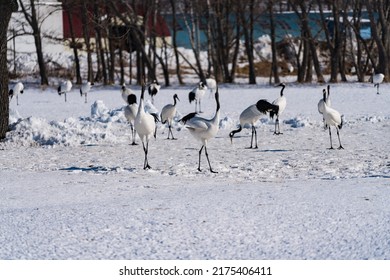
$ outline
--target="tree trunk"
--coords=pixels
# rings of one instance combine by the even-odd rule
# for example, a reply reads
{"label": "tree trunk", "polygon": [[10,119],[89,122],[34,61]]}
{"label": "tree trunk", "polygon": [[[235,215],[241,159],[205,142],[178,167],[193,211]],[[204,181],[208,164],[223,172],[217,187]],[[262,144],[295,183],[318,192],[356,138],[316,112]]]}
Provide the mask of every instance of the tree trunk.
{"label": "tree trunk", "polygon": [[273,4],[274,6],[273,0],[269,0],[268,6],[269,5],[270,25],[271,40],[272,56],[272,74],[274,78],[274,82],[279,85],[280,81],[280,80],[278,72],[277,57],[276,45],[275,26],[274,21],[274,17]]}
{"label": "tree trunk", "polygon": [[9,120],[9,110],[8,79],[7,56],[7,34],[8,26],[12,13],[18,11],[18,4],[16,0],[1,0],[0,3],[0,139],[4,139],[8,130]]}
{"label": "tree trunk", "polygon": [[83,32],[87,53],[87,62],[88,74],[87,80],[91,82],[92,84],[93,80],[93,73],[91,49],[90,40],[89,21],[89,17],[87,7],[87,2],[83,0],[82,5],[82,18]]}
{"label": "tree trunk", "polygon": [[389,74],[388,63],[388,58],[385,45],[389,39],[386,32],[387,28],[382,9],[384,9],[383,5],[383,1],[378,1],[380,4],[378,9],[379,19],[380,24],[382,28],[382,38],[375,21],[373,8],[371,0],[367,0],[366,5],[370,21],[371,29],[371,33],[374,40],[377,46],[378,56],[378,65],[373,65],[377,73],[383,73],[387,78]]}
{"label": "tree trunk", "polygon": [[41,79],[41,85],[48,85],[48,79],[46,70],[46,66],[42,50],[42,44],[39,19],[38,21],[35,5],[35,0],[30,0],[30,10],[28,11],[24,5],[22,1],[19,2],[23,13],[26,20],[32,29],[33,33],[35,48],[36,46],[36,51],[39,68],[40,75]]}
{"label": "tree trunk", "polygon": [[179,84],[183,84],[183,80],[181,76],[180,63],[178,50],[177,43],[177,28],[176,7],[175,0],[170,0],[172,11],[172,17],[173,15],[172,22],[172,28],[173,32],[172,37],[172,41],[174,52],[176,63],[176,73],[178,80]]}
{"label": "tree trunk", "polygon": [[249,22],[247,22],[246,18],[248,15],[245,7],[241,7],[246,3],[243,1],[242,5],[238,5],[238,15],[240,19],[241,25],[243,26],[243,30],[245,41],[245,48],[247,56],[249,69],[249,84],[256,84],[256,74],[254,62],[254,58],[253,51],[254,53],[253,40],[254,17],[254,1],[250,0],[248,9],[249,17]]}
{"label": "tree trunk", "polygon": [[[303,35],[303,39],[305,42],[304,48],[308,47],[311,58],[312,58],[310,62],[312,62],[316,72],[318,82],[323,83],[324,81],[317,53],[314,39],[311,33],[309,23],[308,13],[305,1],[299,1],[297,4],[295,1],[289,0],[292,7],[300,20],[301,27],[301,31]],[[312,69],[302,69],[307,70],[305,75],[312,75]],[[306,76],[305,81],[311,81],[311,77]],[[305,48],[304,51],[305,53]]]}
{"label": "tree trunk", "polygon": [[104,49],[102,41],[102,36],[101,17],[99,11],[99,3],[98,1],[94,1],[94,17],[95,29],[96,49],[97,63],[98,65],[96,74],[95,79],[95,81],[101,81],[102,77],[103,79],[104,86],[108,84],[106,67],[106,63],[104,57]]}
{"label": "tree trunk", "polygon": [[71,47],[73,50],[75,60],[76,72],[76,84],[81,84],[82,82],[80,67],[80,64],[78,54],[77,44],[75,38],[73,26],[73,21],[72,12],[70,11],[70,7],[65,1],[64,3],[64,7],[67,13],[68,17],[70,31],[71,37]]}

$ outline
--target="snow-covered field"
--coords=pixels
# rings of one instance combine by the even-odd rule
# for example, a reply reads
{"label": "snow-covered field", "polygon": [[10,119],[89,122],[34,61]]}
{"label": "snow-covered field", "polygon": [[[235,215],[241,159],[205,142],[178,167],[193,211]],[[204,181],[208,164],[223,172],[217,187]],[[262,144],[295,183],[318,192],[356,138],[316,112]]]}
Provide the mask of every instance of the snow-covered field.
{"label": "snow-covered field", "polygon": [[[198,153],[201,146],[182,124],[174,123],[174,135],[178,140],[166,140],[168,130],[161,122],[158,126],[157,139],[150,142],[149,160],[152,170],[143,170],[143,145],[131,146],[131,130],[125,120],[119,87],[95,87],[85,104],[75,85],[66,102],[52,88],[41,91],[38,87],[26,85],[25,93],[19,97],[19,107],[13,99],[10,103],[12,130],[0,147],[0,259],[390,259],[390,85],[381,85],[381,96],[371,84],[348,83],[331,86],[332,106],[344,115],[345,123],[340,133],[344,150],[329,150],[329,133],[323,128],[322,119],[317,110],[317,103],[322,96],[323,85],[298,85],[288,82],[285,91],[287,107],[281,118],[283,135],[273,135],[274,122],[264,115],[257,124],[259,149],[246,149],[250,144],[250,129],[245,129],[230,143],[229,132],[237,127],[240,112],[260,99],[275,100],[281,89],[263,84],[255,86],[239,85],[220,85],[221,116],[220,129],[216,138],[209,142],[208,151],[215,174],[209,172],[206,160],[202,155],[202,172],[197,171]],[[188,103],[188,93],[192,85],[162,89],[155,98],[155,107],[151,105],[147,94],[148,109],[160,111],[165,104],[172,103],[175,92],[180,98],[177,119],[194,110],[194,104]],[[207,93],[202,103],[203,116],[212,117],[215,111],[215,100]],[[336,132],[332,129],[334,146],[338,147]],[[139,99],[140,87],[132,87]]]}

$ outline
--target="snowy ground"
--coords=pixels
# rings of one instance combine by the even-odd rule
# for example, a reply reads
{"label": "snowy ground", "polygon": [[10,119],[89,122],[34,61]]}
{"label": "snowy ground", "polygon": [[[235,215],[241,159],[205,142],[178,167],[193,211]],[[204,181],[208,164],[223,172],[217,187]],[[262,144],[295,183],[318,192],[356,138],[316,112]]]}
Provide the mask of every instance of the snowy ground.
{"label": "snowy ground", "polygon": [[[85,104],[76,86],[66,102],[51,89],[27,88],[16,106],[15,100],[10,101],[12,129],[5,142],[0,144],[0,259],[390,259],[390,85],[381,85],[381,95],[369,84],[350,83],[331,86],[332,106],[343,114],[346,122],[341,132],[341,141],[346,150],[329,150],[329,134],[323,128],[322,119],[317,110],[317,102],[322,96],[322,86],[286,84],[287,107],[282,117],[282,136],[273,136],[274,122],[265,116],[257,123],[259,149],[246,149],[250,143],[250,129],[245,129],[230,143],[229,132],[237,126],[240,112],[263,97],[271,101],[279,95],[280,89],[265,85],[252,86],[220,86],[221,112],[220,130],[216,138],[211,140],[208,147],[211,164],[218,174],[210,174],[204,155],[202,159],[202,172],[196,171],[200,145],[181,124],[174,123],[176,141],[166,140],[168,130],[160,123],[156,140],[151,141],[149,159],[152,170],[144,171],[142,145],[130,146],[131,134],[123,114],[124,103],[117,87],[106,88],[96,87]],[[194,110],[194,105],[188,103],[188,93],[192,86],[163,88],[155,99],[155,110],[160,110],[176,92],[181,100],[178,104],[178,118]],[[213,116],[216,102],[207,93],[203,101],[203,116]],[[333,129],[334,147],[339,145]],[[139,98],[140,88],[132,87]]]}

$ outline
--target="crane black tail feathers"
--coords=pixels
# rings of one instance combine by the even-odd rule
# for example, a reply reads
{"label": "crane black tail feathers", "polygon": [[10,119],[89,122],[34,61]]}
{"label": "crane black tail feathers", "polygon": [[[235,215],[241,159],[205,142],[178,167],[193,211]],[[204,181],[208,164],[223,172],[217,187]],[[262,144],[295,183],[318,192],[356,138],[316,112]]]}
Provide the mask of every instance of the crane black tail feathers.
{"label": "crane black tail feathers", "polygon": [[196,95],[195,92],[191,91],[189,94],[189,101],[190,103],[196,99]]}
{"label": "crane black tail feathers", "polygon": [[181,119],[180,118],[179,122],[184,122],[182,123],[186,124],[186,122],[196,116],[197,113],[193,112],[195,113],[190,113],[185,116]]}
{"label": "crane black tail feathers", "polygon": [[339,126],[338,124],[338,128],[341,129],[342,129],[342,128],[344,124],[344,115],[341,116],[341,122]]}
{"label": "crane black tail feathers", "polygon": [[279,108],[279,106],[268,102],[268,101],[264,99],[260,99],[256,104],[256,108],[262,113],[265,114],[268,112],[270,113],[270,117],[273,118],[273,116],[278,114]]}
{"label": "crane black tail feathers", "polygon": [[159,118],[158,114],[154,113],[152,113],[150,114],[154,117],[155,123],[156,123],[160,121]]}

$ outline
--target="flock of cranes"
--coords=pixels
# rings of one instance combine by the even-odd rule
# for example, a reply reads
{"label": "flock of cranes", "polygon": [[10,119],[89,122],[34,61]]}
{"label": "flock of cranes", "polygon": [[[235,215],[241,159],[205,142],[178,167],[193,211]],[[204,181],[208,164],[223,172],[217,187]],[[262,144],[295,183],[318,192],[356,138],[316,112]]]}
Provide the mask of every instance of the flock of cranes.
{"label": "flock of cranes", "polygon": [[[219,91],[218,86],[214,79],[207,79],[205,82],[201,81],[189,93],[189,102],[195,102],[195,111],[188,114],[178,121],[183,123],[193,137],[201,142],[201,147],[199,151],[198,170],[201,171],[201,156],[204,149],[210,172],[217,173],[212,168],[209,158],[207,147],[208,141],[215,137],[219,129],[220,111]],[[177,101],[180,101],[176,93],[173,96],[173,103],[165,105],[162,109],[160,115],[145,111],[144,97],[145,86],[143,82],[139,104],[137,104],[137,97],[124,83],[121,88],[121,93],[123,100],[128,104],[124,109],[124,114],[130,125],[132,138],[132,145],[137,145],[135,139],[137,133],[142,143],[144,154],[144,169],[151,169],[148,161],[149,143],[151,139],[156,137],[157,126],[156,123],[161,120],[162,124],[167,124],[169,130],[167,139],[175,140],[172,130],[172,123],[177,111],[176,109]],[[255,125],[262,115],[269,115],[272,119],[276,116],[274,134],[277,135],[283,134],[280,130],[280,117],[287,106],[287,101],[284,92],[286,85],[282,83],[277,86],[281,87],[280,96],[271,103],[264,99],[259,100],[242,111],[239,117],[239,121],[238,128],[229,133],[232,144],[235,134],[240,133],[245,125],[250,125],[252,131],[249,149],[258,148],[257,137],[257,133]],[[338,149],[344,149],[341,143],[340,136],[340,130],[343,125],[343,116],[332,107],[330,96],[330,86],[323,90],[323,96],[318,103],[318,111],[323,117],[324,127],[329,130],[330,144],[330,149],[333,149],[331,127],[334,126],[337,133],[339,144]],[[208,88],[215,92],[216,111],[212,119],[207,119],[198,115],[202,113],[201,102]],[[9,96],[10,102],[14,95],[18,106],[19,104],[18,95],[24,93],[24,86],[21,82],[17,82],[9,92]],[[61,83],[58,87],[58,94],[65,96],[65,103],[67,100],[67,94],[72,90],[72,85],[71,81],[67,80]],[[148,86],[148,92],[151,97],[152,103],[154,105],[154,99],[161,87],[157,81],[153,80]],[[85,103],[87,103],[87,95],[94,83],[86,82],[80,88],[80,95],[85,97]],[[384,79],[384,74],[377,74],[372,76],[372,82],[377,89],[379,95],[379,85]]]}
{"label": "flock of cranes", "polygon": [[[160,117],[163,124],[167,123],[169,131],[167,139],[175,140],[172,130],[172,121],[176,114],[176,109],[177,101],[180,101],[176,93],[173,96],[173,103],[165,105],[162,109],[160,116],[146,112],[144,106],[144,96],[145,86],[143,83],[141,92],[140,103],[137,107],[136,97],[134,93],[123,84],[121,91],[122,97],[128,104],[124,110],[126,118],[130,124],[132,132],[132,145],[135,145],[135,130],[142,142],[144,153],[144,169],[151,168],[148,161],[149,142],[152,137],[156,137],[156,124]],[[189,102],[198,101],[199,107],[195,104],[195,111],[184,116],[178,121],[183,123],[192,136],[201,143],[198,161],[198,171],[201,171],[201,161],[202,151],[204,150],[210,172],[215,173],[211,165],[207,148],[208,141],[215,137],[219,130],[220,112],[219,90],[217,84],[215,87],[215,94],[216,110],[213,118],[207,119],[199,116],[200,110],[200,102],[207,88],[205,82],[199,82],[197,86],[189,92]],[[261,99],[248,107],[240,113],[238,128],[230,132],[229,135],[232,143],[235,134],[241,132],[243,127],[248,123],[251,127],[252,131],[250,149],[254,148],[258,148],[257,137],[257,133],[255,125],[262,115],[268,115],[272,118],[276,117],[274,134],[279,135],[283,134],[280,130],[280,117],[288,104],[284,94],[285,84],[282,83],[277,86],[281,87],[280,96],[271,103],[264,99]],[[330,85],[327,90],[323,89],[323,97],[318,103],[318,112],[323,115],[324,127],[329,130],[330,142],[330,149],[333,149],[331,130],[332,125],[336,128],[339,142],[339,149],[344,149],[341,144],[339,131],[343,125],[343,119],[339,112],[331,107],[330,94]],[[153,98],[157,94],[159,89],[156,91],[151,90],[155,85],[155,80],[148,88],[149,93]]]}

